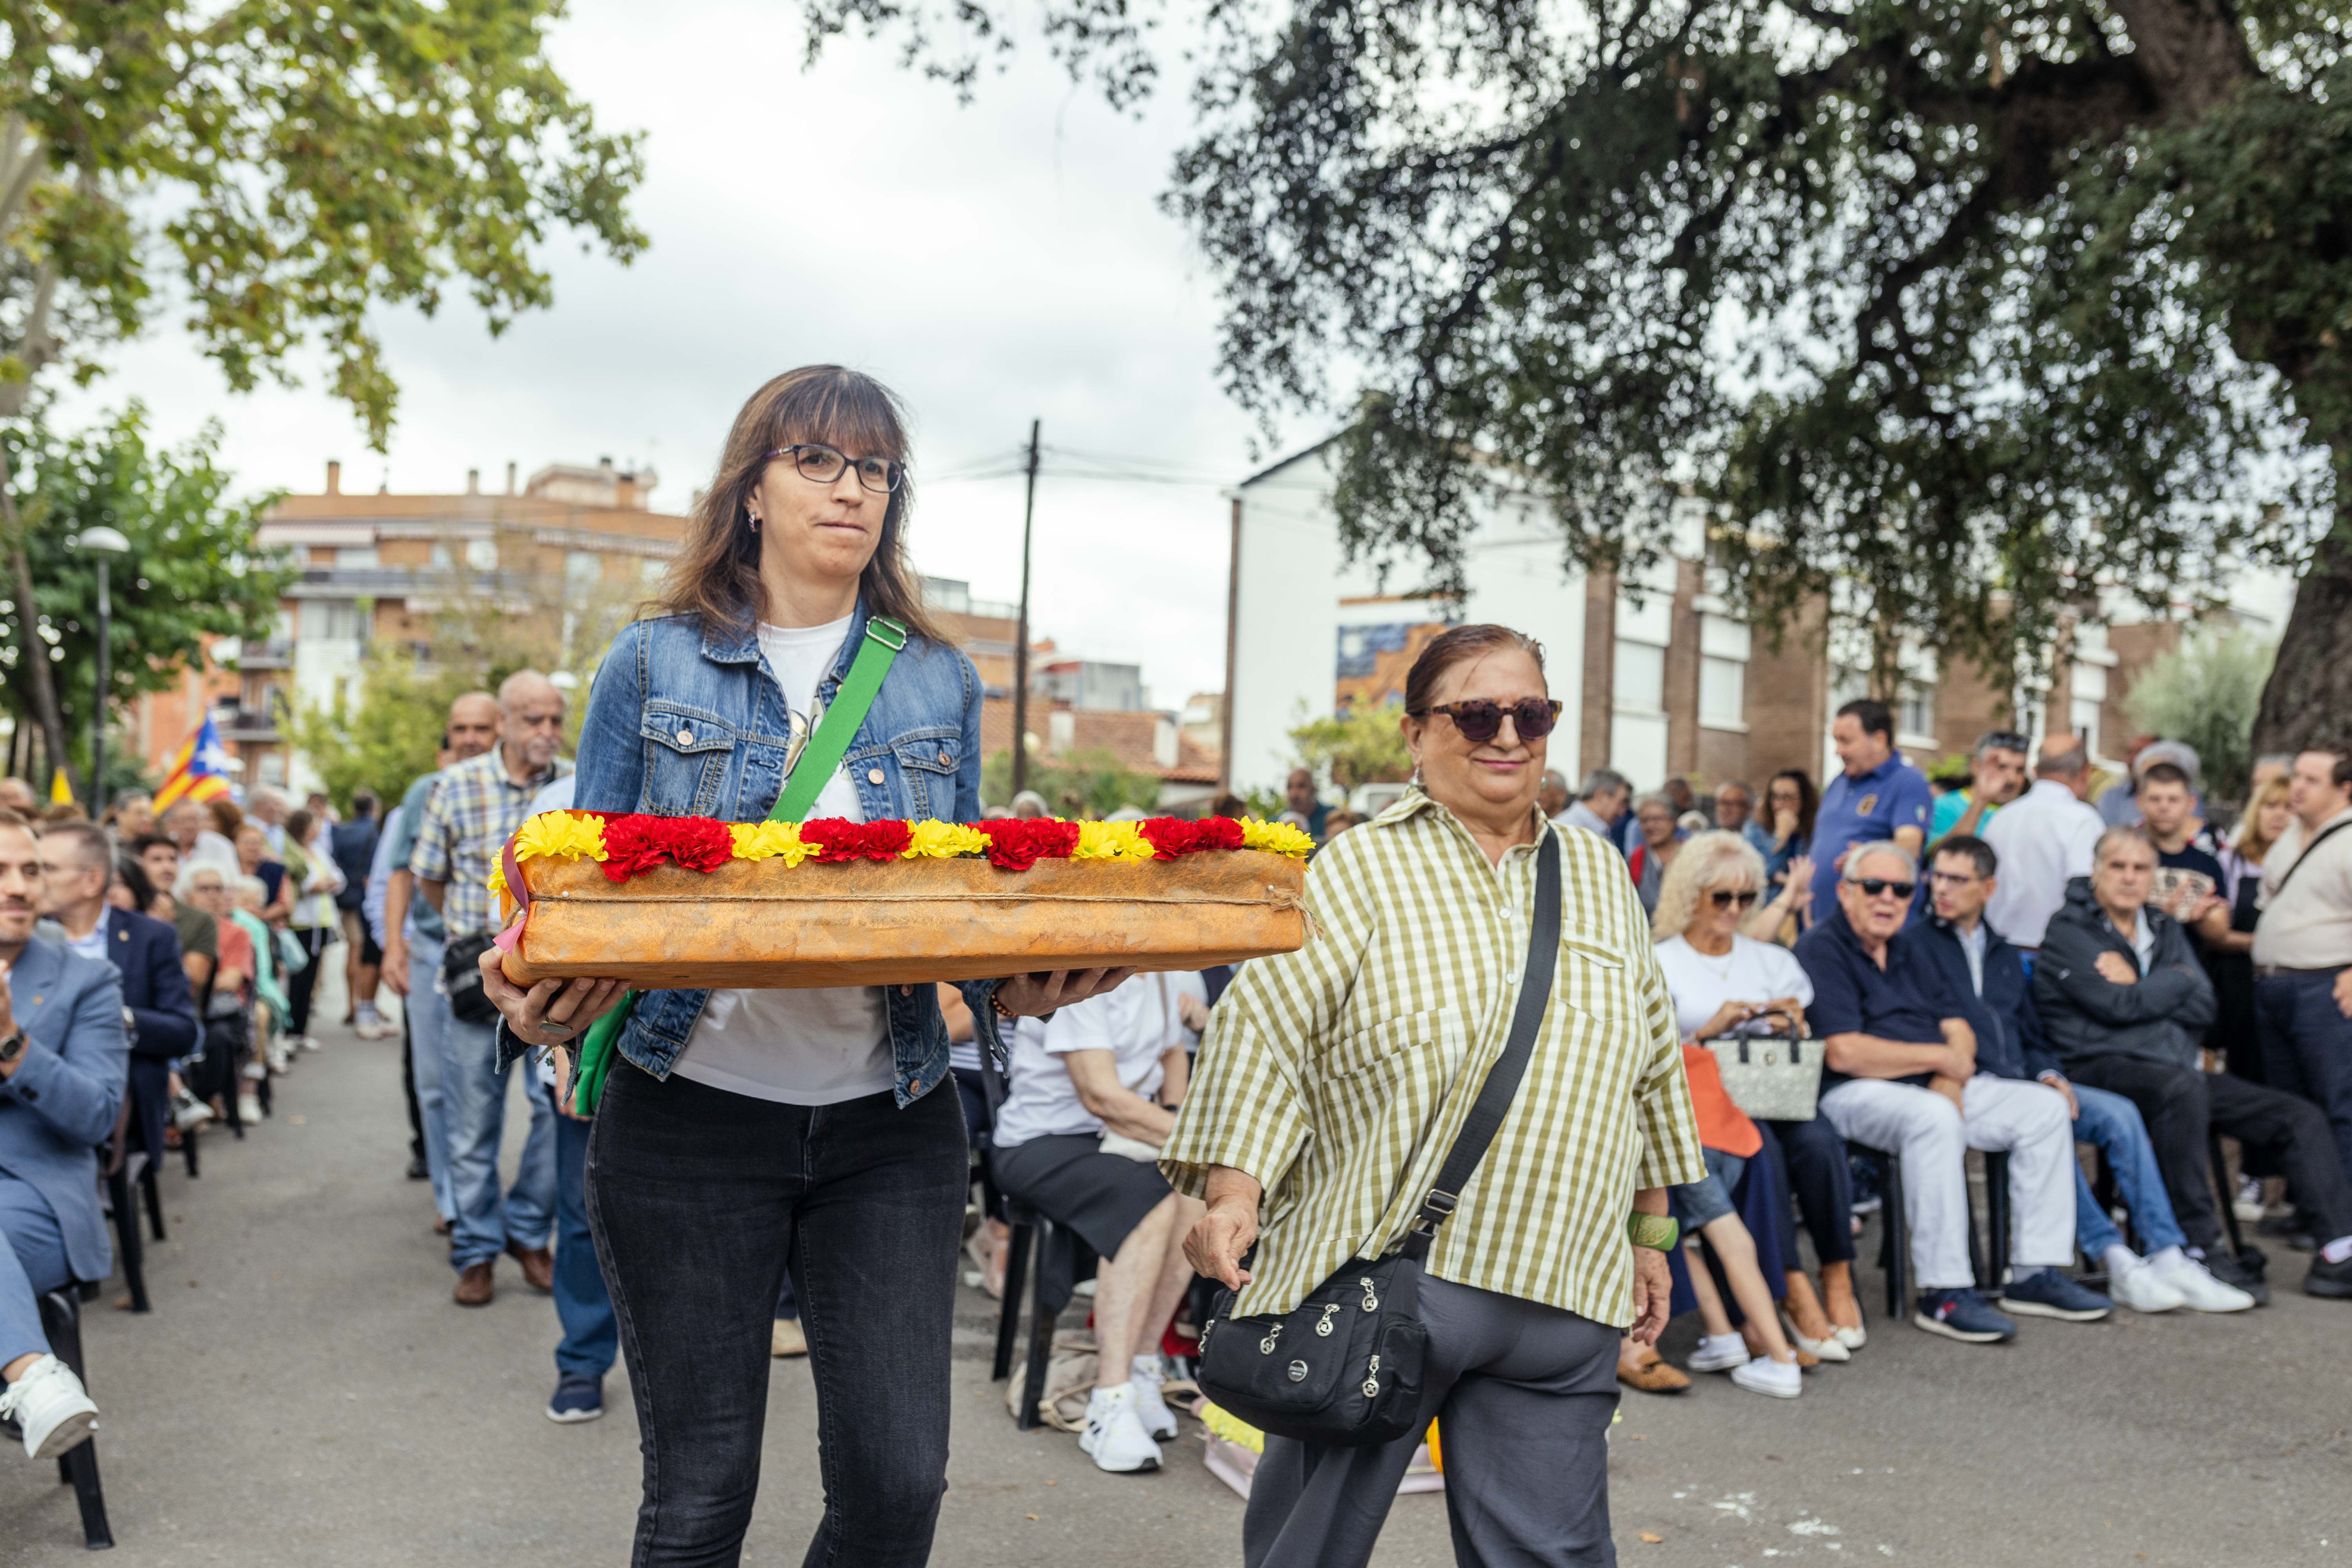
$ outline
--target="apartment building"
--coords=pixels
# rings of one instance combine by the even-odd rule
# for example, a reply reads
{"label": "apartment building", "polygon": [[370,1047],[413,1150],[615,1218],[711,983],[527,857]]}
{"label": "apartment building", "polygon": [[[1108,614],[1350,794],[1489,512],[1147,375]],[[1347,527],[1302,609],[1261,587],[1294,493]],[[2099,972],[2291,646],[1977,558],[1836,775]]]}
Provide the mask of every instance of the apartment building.
{"label": "apartment building", "polygon": [[[1679,773],[1706,787],[1734,777],[1758,784],[1783,767],[1801,767],[1821,782],[1838,767],[1829,733],[1835,709],[1867,691],[1864,654],[1818,604],[1776,638],[1736,615],[1704,564],[1706,508],[1694,497],[1675,504],[1665,559],[1629,578],[1569,570],[1559,524],[1532,497],[1505,496],[1480,517],[1466,548],[1466,592],[1434,597],[1344,561],[1328,497],[1334,479],[1328,443],[1287,458],[1237,485],[1231,777],[1236,788],[1278,787],[1295,760],[1287,733],[1307,717],[1401,702],[1405,673],[1426,643],[1451,624],[1491,620],[1523,629],[1545,645],[1549,693],[1565,710],[1548,748],[1551,764],[1572,779],[1605,764],[1648,790]],[[2123,706],[2137,671],[2178,645],[2188,605],[2156,615],[2116,602],[2063,626],[2046,682],[2024,688],[1990,679],[1968,662],[1906,657],[1907,685],[1895,707],[1898,748],[1922,767],[1968,750],[1986,729],[2013,724],[2038,740],[2054,724],[2083,738],[2101,764],[2116,769],[2132,730]],[[2240,605],[2230,618],[2258,628],[2269,624],[2261,609]]]}

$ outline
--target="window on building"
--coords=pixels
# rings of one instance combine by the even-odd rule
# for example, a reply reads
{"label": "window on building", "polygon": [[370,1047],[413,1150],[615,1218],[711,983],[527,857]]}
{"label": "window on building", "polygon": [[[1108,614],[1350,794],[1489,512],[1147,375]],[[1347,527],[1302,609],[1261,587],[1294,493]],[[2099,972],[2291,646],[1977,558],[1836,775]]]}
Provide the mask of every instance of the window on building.
{"label": "window on building", "polygon": [[642,581],[648,584],[657,584],[666,574],[669,564],[668,561],[656,557],[647,557],[641,560],[639,569]]}
{"label": "window on building", "polygon": [[338,547],[334,552],[333,566],[341,570],[368,570],[379,567],[378,552],[374,545],[356,547]]}
{"label": "window on building", "polygon": [[454,558],[447,541],[436,540],[430,543],[428,554],[429,564],[434,568],[447,569],[454,565]]}
{"label": "window on building", "polygon": [[1616,643],[1612,705],[1616,712],[1660,713],[1664,708],[1664,649],[1644,643],[1620,640]]}
{"label": "window on building", "polygon": [[1937,712],[1934,689],[1930,687],[1916,687],[1906,692],[1896,708],[1896,723],[1898,735],[1906,737],[1915,736],[1933,739],[1937,734]]}
{"label": "window on building", "polygon": [[299,634],[301,640],[308,642],[356,641],[362,636],[362,622],[357,606],[352,601],[306,599],[299,604]]}
{"label": "window on building", "polygon": [[1745,662],[1706,655],[1700,664],[1699,721],[1703,726],[1724,729],[1738,729],[1745,725]]}
{"label": "window on building", "polygon": [[602,581],[604,573],[604,557],[594,552],[574,551],[566,554],[565,574],[568,584],[576,588],[592,588]]}
{"label": "window on building", "polygon": [[1663,784],[1666,768],[1667,720],[1664,711],[1664,648],[1648,643],[1619,639],[1615,646],[1610,752],[1610,764],[1631,779],[1637,788],[1652,789]]}
{"label": "window on building", "polygon": [[467,566],[473,570],[485,572],[496,570],[499,564],[499,547],[495,539],[475,539],[467,542],[465,554]]}

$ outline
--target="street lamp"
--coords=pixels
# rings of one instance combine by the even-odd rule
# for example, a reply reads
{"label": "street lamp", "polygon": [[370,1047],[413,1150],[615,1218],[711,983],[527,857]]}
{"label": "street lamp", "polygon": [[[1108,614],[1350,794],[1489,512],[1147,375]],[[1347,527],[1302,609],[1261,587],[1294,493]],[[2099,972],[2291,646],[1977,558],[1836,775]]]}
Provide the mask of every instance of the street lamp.
{"label": "street lamp", "polygon": [[97,605],[96,697],[92,742],[92,790],[90,814],[93,821],[102,819],[105,806],[105,736],[110,690],[110,605],[109,577],[109,556],[129,553],[131,545],[124,534],[112,527],[100,526],[84,530],[74,542],[76,547],[94,555],[97,570]]}

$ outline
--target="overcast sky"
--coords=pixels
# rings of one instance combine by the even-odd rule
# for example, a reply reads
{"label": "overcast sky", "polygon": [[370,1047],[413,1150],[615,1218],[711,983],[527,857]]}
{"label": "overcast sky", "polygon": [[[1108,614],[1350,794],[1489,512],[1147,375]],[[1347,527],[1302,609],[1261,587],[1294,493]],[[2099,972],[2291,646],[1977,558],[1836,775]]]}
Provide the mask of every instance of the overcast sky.
{"label": "overcast sky", "polygon": [[[221,419],[227,463],[251,487],[317,491],[327,458],[341,458],[346,489],[457,491],[469,467],[497,489],[507,464],[634,459],[659,469],[656,508],[679,511],[707,478],[734,410],[762,379],[796,363],[837,360],[877,374],[912,406],[919,474],[969,470],[1019,446],[1040,416],[1048,447],[1137,457],[1203,483],[1112,483],[1050,478],[1039,489],[1033,619],[1037,634],[1091,657],[1140,662],[1160,705],[1221,687],[1228,507],[1216,489],[1257,467],[1253,427],[1214,383],[1216,300],[1182,229],[1154,206],[1188,123],[1180,94],[1165,94],[1140,122],[1114,114],[1030,49],[962,109],[947,88],[898,69],[889,47],[837,40],[813,71],[801,69],[802,33],[789,5],[581,0],[553,37],[556,62],[607,125],[645,130],[647,174],[633,212],[652,245],[632,268],[554,247],[555,303],[492,341],[460,290],[434,321],[389,312],[379,322],[404,397],[388,459],[368,452],[356,422],[310,374],[302,389],[233,396],[166,314],[70,412],[142,398],[167,439]],[[1012,479],[933,485],[920,494],[912,544],[924,572],[968,580],[982,597],[1016,597],[1023,486]],[[835,182],[830,198],[811,201],[812,171]]]}

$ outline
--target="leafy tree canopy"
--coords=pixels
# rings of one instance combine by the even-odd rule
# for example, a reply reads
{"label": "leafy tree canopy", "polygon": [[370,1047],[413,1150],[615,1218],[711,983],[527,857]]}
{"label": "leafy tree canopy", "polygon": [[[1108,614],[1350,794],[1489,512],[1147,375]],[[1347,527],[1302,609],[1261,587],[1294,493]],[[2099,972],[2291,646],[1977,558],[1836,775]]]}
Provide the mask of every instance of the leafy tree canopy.
{"label": "leafy tree canopy", "polygon": [[[1196,140],[1178,156],[1167,204],[1191,225],[1224,290],[1223,374],[1250,407],[1347,410],[1337,506],[1349,547],[1455,584],[1481,498],[1503,482],[1543,494],[1567,524],[1570,562],[1591,570],[1637,564],[1660,548],[1675,489],[1691,483],[1718,500],[1717,560],[1759,624],[1778,627],[1817,595],[1870,640],[1883,679],[1905,640],[2023,672],[2070,605],[2210,593],[2233,562],[2276,561],[2305,574],[2258,726],[2265,750],[2351,720],[2352,492],[2352,5],[2333,0],[1215,0],[1195,64]],[[967,88],[1005,35],[1003,9],[984,0],[804,0],[814,41],[849,26],[902,37],[912,59]],[[1046,0],[1055,51],[1123,104],[1154,85],[1153,10],[1121,0]]]}
{"label": "leafy tree canopy", "polygon": [[[148,441],[143,410],[135,403],[85,432],[60,436],[37,417],[0,426],[0,441],[21,491],[31,570],[42,588],[36,614],[13,593],[0,599],[0,709],[22,725],[34,718],[27,659],[43,658],[70,712],[95,711],[97,558],[68,543],[86,528],[110,525],[126,535],[131,552],[110,559],[110,700],[119,704],[173,685],[199,658],[202,637],[267,638],[276,625],[279,595],[295,574],[269,563],[255,547],[259,517],[272,498],[231,499],[232,477],[215,465],[219,431],[212,426],[180,449],[159,449]],[[74,756],[85,759],[86,732],[73,735]]]}
{"label": "leafy tree canopy", "polygon": [[2202,626],[2190,628],[2179,648],[2151,660],[2135,679],[2124,701],[2133,724],[2143,731],[2188,742],[2200,754],[2204,791],[2219,800],[2242,801],[2250,781],[2254,754],[2251,742],[2257,700],[2272,667],[2273,646],[2248,631],[2223,632]]}
{"label": "leafy tree canopy", "polygon": [[1297,763],[1318,777],[1348,791],[1367,783],[1403,781],[1412,775],[1412,763],[1400,727],[1401,707],[1362,705],[1330,718],[1305,719],[1288,731]]}

